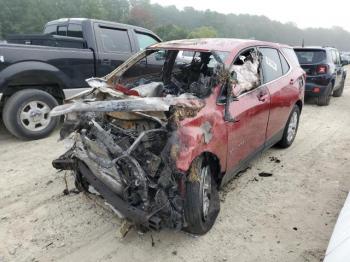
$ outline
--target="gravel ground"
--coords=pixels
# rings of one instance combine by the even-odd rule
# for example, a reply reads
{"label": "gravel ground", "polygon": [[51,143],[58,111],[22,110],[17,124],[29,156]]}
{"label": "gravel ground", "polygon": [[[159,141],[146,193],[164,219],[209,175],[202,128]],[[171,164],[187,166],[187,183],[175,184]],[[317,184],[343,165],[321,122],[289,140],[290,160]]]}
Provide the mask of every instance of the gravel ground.
{"label": "gravel ground", "polygon": [[[298,135],[292,147],[286,150],[270,149],[253,162],[251,168],[224,188],[221,193],[221,210],[215,225],[209,233],[201,237],[194,237],[184,233],[167,230],[140,235],[134,229],[122,240],[116,236],[122,221],[98,199],[81,194],[64,195],[64,173],[58,173],[51,166],[51,161],[64,152],[64,145],[57,142],[58,132],[41,141],[20,142],[11,136],[0,126],[0,261],[181,261],[321,261],[327,247],[335,222],[349,190],[350,182],[350,80],[348,82],[342,98],[333,98],[329,107],[318,107],[310,101],[304,107]],[[257,175],[261,172],[271,172],[273,176],[262,178]],[[75,187],[69,175],[68,182],[70,188]]]}

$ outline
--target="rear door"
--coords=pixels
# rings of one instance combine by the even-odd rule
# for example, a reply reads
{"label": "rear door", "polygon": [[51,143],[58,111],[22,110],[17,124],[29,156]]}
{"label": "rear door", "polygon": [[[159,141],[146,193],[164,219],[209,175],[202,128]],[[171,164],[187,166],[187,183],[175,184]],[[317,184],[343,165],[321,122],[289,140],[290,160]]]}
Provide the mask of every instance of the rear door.
{"label": "rear door", "polygon": [[270,115],[266,135],[266,140],[271,143],[276,142],[274,136],[278,137],[278,136],[283,130],[289,115],[293,101],[296,101],[296,97],[298,93],[298,89],[293,86],[298,83],[292,73],[291,67],[287,60],[282,53],[280,53],[278,49],[267,47],[262,47],[258,49],[262,55],[262,62],[263,80],[270,94]]}

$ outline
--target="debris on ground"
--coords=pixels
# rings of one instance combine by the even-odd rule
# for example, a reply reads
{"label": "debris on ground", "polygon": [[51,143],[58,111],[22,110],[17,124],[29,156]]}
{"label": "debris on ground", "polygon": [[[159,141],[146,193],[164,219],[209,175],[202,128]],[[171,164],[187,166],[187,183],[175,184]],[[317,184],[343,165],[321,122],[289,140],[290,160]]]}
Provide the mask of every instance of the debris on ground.
{"label": "debris on ground", "polygon": [[262,172],[258,174],[260,175],[258,176],[263,177],[270,177],[274,175],[271,173],[266,172]]}
{"label": "debris on ground", "polygon": [[273,156],[269,157],[269,158],[271,162],[279,163],[282,161],[280,159],[274,156]]}

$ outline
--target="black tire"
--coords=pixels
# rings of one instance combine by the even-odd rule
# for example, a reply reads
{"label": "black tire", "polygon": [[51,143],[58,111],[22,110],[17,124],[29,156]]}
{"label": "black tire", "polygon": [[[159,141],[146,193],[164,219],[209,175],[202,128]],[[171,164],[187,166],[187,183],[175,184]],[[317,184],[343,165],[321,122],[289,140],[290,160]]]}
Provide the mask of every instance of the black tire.
{"label": "black tire", "polygon": [[[300,115],[300,109],[298,105],[294,105],[294,107],[289,117],[285,127],[284,130],[282,138],[278,143],[277,145],[282,148],[287,148],[291,146],[294,141],[298,130]],[[297,118],[296,123],[296,125],[294,131],[295,131],[293,137],[289,137],[289,132],[288,132],[290,127],[291,121],[296,120],[292,118],[295,117],[295,113]]]}
{"label": "black tire", "polygon": [[333,88],[333,84],[331,83],[330,83],[327,88],[327,89],[323,95],[318,97],[317,98],[316,102],[318,106],[328,106],[330,102],[331,97]]}
{"label": "black tire", "polygon": [[[192,234],[198,235],[202,235],[208,232],[212,227],[217,217],[220,210],[220,203],[218,191],[216,182],[212,174],[213,170],[207,162],[204,157],[199,157],[192,163],[186,184],[186,194],[184,207],[185,215],[186,222],[187,224],[184,230]],[[204,183],[203,169],[209,170],[210,184],[211,185],[209,194],[207,194],[209,201],[209,206],[208,210],[205,215],[203,208],[204,206],[203,195],[202,191]]]}
{"label": "black tire", "polygon": [[[56,99],[48,93],[41,90],[33,89],[20,90],[14,94],[7,100],[3,110],[2,118],[5,126],[11,134],[21,139],[34,140],[46,137],[52,132],[59,123],[59,117],[51,118],[48,117],[48,111],[59,104]],[[28,119],[21,120],[22,116],[25,113],[29,115],[36,114],[41,119],[39,124],[33,117],[28,117]],[[34,110],[29,103],[37,104],[37,106]]]}
{"label": "black tire", "polygon": [[333,97],[340,97],[342,96],[345,84],[345,78],[343,79],[342,80],[340,84],[340,86],[337,90],[333,91]]}

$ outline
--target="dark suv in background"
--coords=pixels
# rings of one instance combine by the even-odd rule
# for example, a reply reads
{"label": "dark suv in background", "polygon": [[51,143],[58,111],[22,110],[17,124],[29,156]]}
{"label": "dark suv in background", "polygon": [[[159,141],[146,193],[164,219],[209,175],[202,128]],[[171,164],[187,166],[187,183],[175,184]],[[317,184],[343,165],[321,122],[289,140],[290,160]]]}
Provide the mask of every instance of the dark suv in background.
{"label": "dark suv in background", "polygon": [[300,64],[307,74],[305,90],[305,96],[313,97],[317,97],[317,105],[324,106],[329,104],[331,96],[338,97],[342,95],[344,87],[346,75],[346,71],[344,70],[342,61],[338,50],[331,47],[304,47],[300,48],[294,48]]}

